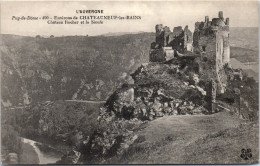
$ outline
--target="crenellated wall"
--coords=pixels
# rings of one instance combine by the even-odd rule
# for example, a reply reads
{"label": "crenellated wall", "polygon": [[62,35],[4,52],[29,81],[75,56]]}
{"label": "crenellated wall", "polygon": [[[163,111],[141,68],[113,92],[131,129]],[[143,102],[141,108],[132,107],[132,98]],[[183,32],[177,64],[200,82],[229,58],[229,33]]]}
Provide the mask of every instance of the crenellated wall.
{"label": "crenellated wall", "polygon": [[163,25],[161,24],[159,24],[155,26],[156,34],[156,43],[157,43],[161,46],[165,45],[164,44],[164,36]]}

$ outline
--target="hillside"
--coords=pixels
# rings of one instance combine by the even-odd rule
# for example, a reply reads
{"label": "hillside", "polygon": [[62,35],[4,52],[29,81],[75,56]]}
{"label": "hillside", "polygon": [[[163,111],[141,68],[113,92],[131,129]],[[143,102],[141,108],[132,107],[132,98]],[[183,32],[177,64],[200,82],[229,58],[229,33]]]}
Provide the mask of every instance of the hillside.
{"label": "hillside", "polygon": [[136,34],[145,33],[142,31],[138,32],[121,32],[111,33],[111,32],[100,35],[101,36],[118,36],[130,34]]}
{"label": "hillside", "polygon": [[97,103],[85,103],[79,102],[59,101],[54,102],[48,102],[32,105],[28,107],[18,109],[3,109],[2,112],[2,125],[11,124],[15,130],[19,132],[19,135],[23,137],[32,139],[37,140],[44,143],[55,144],[59,143],[62,144],[73,145],[77,144],[77,139],[83,135],[89,135],[98,127],[97,119],[99,115],[99,107],[103,105],[103,102]]}
{"label": "hillside", "polygon": [[68,37],[46,38],[38,38],[9,35],[2,35],[1,49],[2,59],[1,74],[2,86],[2,104],[7,106],[20,104],[21,105],[28,104],[32,102],[45,101],[63,99],[104,100],[117,87],[128,79],[130,73],[134,71],[140,64],[148,60],[149,44],[152,40],[154,34],[145,33],[133,35],[125,35],[118,37],[110,36],[112,37]]}
{"label": "hillside", "polygon": [[[153,40],[155,33],[123,34],[125,35],[88,37],[86,36],[74,36],[47,38],[36,37],[38,38],[12,35],[1,35],[1,56],[2,54],[1,76],[2,106],[14,106],[34,103],[42,101],[65,100],[104,100],[118,87],[123,83],[131,81],[129,74],[133,72],[141,63],[148,62],[150,44]],[[237,59],[242,62],[258,61],[257,42],[258,44],[258,30],[255,28],[231,28],[230,36],[231,50],[231,57]]]}

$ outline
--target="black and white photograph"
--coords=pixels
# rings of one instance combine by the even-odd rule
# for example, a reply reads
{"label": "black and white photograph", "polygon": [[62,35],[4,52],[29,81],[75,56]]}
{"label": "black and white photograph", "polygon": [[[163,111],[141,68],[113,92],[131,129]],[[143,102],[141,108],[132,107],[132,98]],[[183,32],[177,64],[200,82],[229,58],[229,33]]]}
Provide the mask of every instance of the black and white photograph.
{"label": "black and white photograph", "polygon": [[259,2],[255,0],[231,1],[214,0],[198,1],[161,1],[157,0],[149,1],[62,1],[17,1],[0,1],[1,30],[0,39],[1,75],[1,164],[8,165],[116,165],[141,164],[152,165],[175,164],[190,165],[194,164],[243,165],[259,163],[259,11]]}

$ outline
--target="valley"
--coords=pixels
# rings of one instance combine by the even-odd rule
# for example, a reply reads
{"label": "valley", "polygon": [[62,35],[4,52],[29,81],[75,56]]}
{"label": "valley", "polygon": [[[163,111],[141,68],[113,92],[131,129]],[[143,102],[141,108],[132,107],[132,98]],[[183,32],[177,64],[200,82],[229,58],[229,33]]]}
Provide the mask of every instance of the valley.
{"label": "valley", "polygon": [[[74,160],[78,164],[145,164],[166,164],[221,163],[224,157],[226,164],[237,163],[241,164],[248,163],[239,157],[241,148],[251,148],[253,156],[249,163],[258,163],[258,138],[257,107],[258,93],[255,92],[258,87],[258,40],[255,36],[259,32],[254,28],[231,28],[230,32],[234,37],[230,38],[231,65],[236,69],[243,68],[245,81],[236,78],[228,85],[231,90],[241,90],[241,110],[239,109],[235,91],[231,91],[218,98],[219,105],[226,109],[218,109],[212,114],[205,109],[207,105],[202,100],[208,101],[205,91],[200,87],[206,89],[209,85],[202,81],[197,83],[196,73],[197,67],[194,58],[179,58],[171,64],[163,63],[148,64],[150,43],[155,39],[155,33],[109,34],[98,36],[68,36],[44,38],[40,36],[30,37],[11,35],[1,35],[1,52],[2,56],[1,73],[1,110],[2,139],[4,159],[10,158],[10,153],[15,153],[18,157],[17,161],[21,164],[32,164],[65,163],[70,164]],[[250,98],[249,102],[243,100]],[[245,109],[250,105],[250,110]]]}

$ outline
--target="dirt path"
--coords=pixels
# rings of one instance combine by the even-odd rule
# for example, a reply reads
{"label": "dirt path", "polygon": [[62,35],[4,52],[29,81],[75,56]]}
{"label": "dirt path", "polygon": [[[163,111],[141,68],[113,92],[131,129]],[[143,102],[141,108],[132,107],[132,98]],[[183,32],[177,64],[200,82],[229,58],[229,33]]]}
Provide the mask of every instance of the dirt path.
{"label": "dirt path", "polygon": [[74,102],[85,103],[98,104],[103,104],[107,101],[95,101],[81,100],[63,100],[69,102]]}

